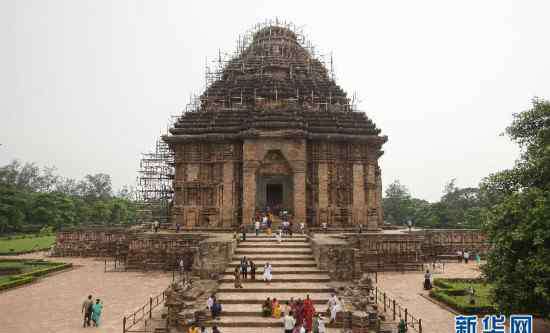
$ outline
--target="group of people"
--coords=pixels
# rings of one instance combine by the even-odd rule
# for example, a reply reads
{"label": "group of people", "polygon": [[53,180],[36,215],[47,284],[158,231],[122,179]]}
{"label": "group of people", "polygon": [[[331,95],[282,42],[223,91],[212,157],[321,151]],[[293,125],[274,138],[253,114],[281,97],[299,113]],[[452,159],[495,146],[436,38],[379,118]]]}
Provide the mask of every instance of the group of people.
{"label": "group of people", "polygon": [[198,326],[192,325],[191,325],[188,330],[188,333],[221,333],[217,326],[213,326],[211,331],[207,331],[209,330],[204,326],[200,326],[200,329]]}
{"label": "group of people", "polygon": [[[250,272],[250,280],[256,280],[256,265],[253,261],[246,258],[246,256],[243,256],[239,265],[236,266],[234,272],[234,288],[243,288],[241,280],[247,280]],[[266,262],[263,269],[263,274],[262,279],[267,282],[271,282],[272,276],[272,267],[270,263]]]}
{"label": "group of people", "polygon": [[[469,252],[465,250],[457,251],[458,261],[460,263],[465,262],[463,263],[468,264],[469,261],[471,256]],[[477,253],[476,253],[474,258],[479,265],[481,260],[480,255]]]}
{"label": "group of people", "polygon": [[207,300],[207,308],[210,312],[213,320],[219,319],[222,310],[222,306],[218,301],[215,295],[213,293]]}
{"label": "group of people", "polygon": [[100,323],[100,319],[103,308],[103,304],[98,297],[94,303],[93,295],[89,295],[87,299],[82,303],[82,313],[84,316],[83,327],[88,327],[92,326],[92,322],[94,327],[98,327]]}
{"label": "group of people", "polygon": [[267,298],[262,305],[262,315],[265,317],[273,317],[277,319],[282,318],[285,333],[304,333],[308,332],[319,333],[324,333],[326,330],[324,319],[321,314],[317,314],[313,303],[308,294],[304,300],[300,299],[296,300],[292,298],[283,305],[275,298],[271,299]]}

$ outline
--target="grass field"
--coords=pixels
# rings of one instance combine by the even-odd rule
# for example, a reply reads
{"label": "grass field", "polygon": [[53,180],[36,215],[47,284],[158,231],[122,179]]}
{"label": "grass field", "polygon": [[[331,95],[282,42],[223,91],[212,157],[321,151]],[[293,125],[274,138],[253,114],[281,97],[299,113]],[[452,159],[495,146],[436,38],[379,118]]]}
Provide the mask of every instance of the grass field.
{"label": "grass field", "polygon": [[55,240],[55,235],[47,235],[45,236],[30,236],[23,238],[20,236],[14,237],[10,239],[9,237],[0,238],[0,254],[14,254],[27,252],[37,250],[44,250],[50,248],[54,244]]}
{"label": "grass field", "polygon": [[[491,300],[491,285],[487,284],[480,280],[454,279],[435,279],[434,284],[435,288],[430,292],[430,296],[448,305],[458,311],[465,314],[476,314],[493,313],[495,309]],[[471,297],[468,292],[471,285],[474,289],[474,302],[472,305],[470,302]]]}
{"label": "grass field", "polygon": [[71,264],[39,260],[19,259],[21,260],[3,259],[5,260],[0,259],[0,271],[8,269],[18,269],[18,274],[0,275],[0,290],[12,288],[21,285],[32,282],[39,277],[55,271],[71,267]]}

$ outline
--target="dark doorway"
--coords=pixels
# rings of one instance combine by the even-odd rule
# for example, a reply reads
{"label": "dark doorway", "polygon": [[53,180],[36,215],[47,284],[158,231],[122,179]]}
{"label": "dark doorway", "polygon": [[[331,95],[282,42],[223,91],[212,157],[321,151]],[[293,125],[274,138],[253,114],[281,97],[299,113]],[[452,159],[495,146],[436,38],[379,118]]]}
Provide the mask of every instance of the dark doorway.
{"label": "dark doorway", "polygon": [[266,200],[267,204],[270,208],[274,210],[278,210],[282,204],[283,202],[283,184],[266,184]]}

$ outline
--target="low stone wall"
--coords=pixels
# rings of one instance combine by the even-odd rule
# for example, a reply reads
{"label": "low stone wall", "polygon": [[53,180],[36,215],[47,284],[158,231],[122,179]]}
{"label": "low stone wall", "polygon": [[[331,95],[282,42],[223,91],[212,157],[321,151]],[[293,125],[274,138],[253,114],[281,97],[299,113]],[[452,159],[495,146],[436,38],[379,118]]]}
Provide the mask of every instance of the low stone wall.
{"label": "low stone wall", "polygon": [[107,257],[124,256],[127,251],[128,245],[128,241],[129,229],[118,227],[107,227],[102,226],[98,227],[92,227],[67,229],[57,232],[56,237],[56,242],[52,252],[52,256],[60,256],[99,257]]}
{"label": "low stone wall", "polygon": [[359,278],[364,272],[387,271],[421,270],[424,263],[429,262],[446,255],[455,254],[459,250],[466,250],[472,253],[479,253],[483,255],[489,247],[486,237],[478,230],[424,230],[409,233],[400,231],[389,231],[377,233],[314,234],[311,238],[313,254],[319,268],[328,271],[332,279],[346,281]]}
{"label": "low stone wall", "polygon": [[197,233],[153,232],[122,228],[91,227],[59,231],[57,234],[52,256],[104,257],[116,259],[125,263],[126,270],[174,270],[179,269],[179,263],[182,259],[186,270],[205,278],[215,276],[222,273],[231,259],[236,246],[236,242],[230,233]]}

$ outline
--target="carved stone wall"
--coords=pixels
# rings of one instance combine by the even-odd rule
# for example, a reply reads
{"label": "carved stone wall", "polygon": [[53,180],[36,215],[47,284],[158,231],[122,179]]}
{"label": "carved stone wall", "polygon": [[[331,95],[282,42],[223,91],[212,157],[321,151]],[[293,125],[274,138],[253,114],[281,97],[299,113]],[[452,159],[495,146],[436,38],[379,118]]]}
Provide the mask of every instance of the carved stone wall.
{"label": "carved stone wall", "polygon": [[78,228],[65,230],[57,232],[56,239],[52,255],[55,256],[64,256],[68,257],[72,256],[87,257],[106,257],[123,256],[127,253],[128,243],[128,229],[123,228],[101,227],[89,227],[85,228]]}
{"label": "carved stone wall", "polygon": [[172,210],[172,216],[174,223],[178,223],[184,228],[228,228],[238,225],[242,196],[241,167],[242,169],[242,144],[237,142],[195,142],[181,144],[174,146],[176,169],[174,182],[175,200]]}
{"label": "carved stone wall", "polygon": [[376,231],[381,220],[382,209],[381,204],[381,179],[378,164],[378,159],[381,154],[379,148],[369,146],[365,143],[318,141],[307,141],[307,192],[308,226],[319,226],[324,222],[330,227],[349,227],[360,224],[366,225],[369,230]]}

